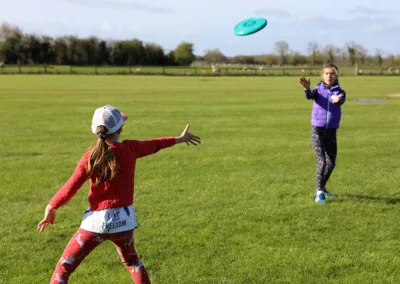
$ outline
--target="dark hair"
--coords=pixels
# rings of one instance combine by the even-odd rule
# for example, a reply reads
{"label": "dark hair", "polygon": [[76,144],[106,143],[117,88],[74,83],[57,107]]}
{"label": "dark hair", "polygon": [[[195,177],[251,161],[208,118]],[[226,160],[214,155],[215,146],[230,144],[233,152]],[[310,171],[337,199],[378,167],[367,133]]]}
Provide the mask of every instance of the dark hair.
{"label": "dark hair", "polygon": [[91,148],[91,154],[88,160],[88,165],[87,174],[90,176],[95,175],[96,177],[95,186],[105,182],[113,180],[116,176],[117,172],[117,165],[114,152],[105,141],[108,138],[113,134],[105,134],[109,131],[106,127],[102,126],[97,126],[97,134],[98,138]]}

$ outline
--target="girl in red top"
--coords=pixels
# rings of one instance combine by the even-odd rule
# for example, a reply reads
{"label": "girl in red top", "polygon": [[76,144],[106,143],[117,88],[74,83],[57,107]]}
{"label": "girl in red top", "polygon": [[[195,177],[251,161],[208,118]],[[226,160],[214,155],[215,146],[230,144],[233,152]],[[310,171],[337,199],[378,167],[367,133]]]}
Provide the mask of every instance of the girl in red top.
{"label": "girl in red top", "polygon": [[188,132],[189,124],[179,137],[166,137],[143,141],[133,140],[125,140],[118,143],[124,122],[128,116],[110,105],[96,109],[92,121],[92,131],[98,137],[92,148],[84,154],[75,169],[73,174],[64,185],[52,198],[46,208],[44,219],[38,224],[37,229],[41,232],[50,224],[54,224],[56,216],[56,210],[69,201],[89,178],[90,184],[88,199],[90,206],[85,212],[79,229],[69,242],[57,264],[50,283],[67,283],[69,277],[92,250],[106,240],[112,241],[116,247],[122,262],[129,271],[135,283],[151,283],[145,268],[138,258],[134,245],[134,229],[138,226],[133,205],[134,195],[134,178],[136,159],[153,154],[165,148],[184,142],[195,145],[200,144],[200,138]]}

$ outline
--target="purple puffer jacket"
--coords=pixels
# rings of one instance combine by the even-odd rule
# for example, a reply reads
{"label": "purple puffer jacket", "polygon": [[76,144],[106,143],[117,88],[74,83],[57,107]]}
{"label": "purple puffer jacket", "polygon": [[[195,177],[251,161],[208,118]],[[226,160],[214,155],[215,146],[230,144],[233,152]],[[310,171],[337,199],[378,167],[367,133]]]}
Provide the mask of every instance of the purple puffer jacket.
{"label": "purple puffer jacket", "polygon": [[[305,92],[305,96],[307,99],[314,100],[312,111],[312,116],[311,125],[314,126],[326,128],[339,128],[341,117],[341,105],[344,104],[346,97],[346,93],[337,83],[330,88],[321,81],[315,88]],[[343,94],[343,95],[338,104],[334,104],[331,97],[339,94]]]}

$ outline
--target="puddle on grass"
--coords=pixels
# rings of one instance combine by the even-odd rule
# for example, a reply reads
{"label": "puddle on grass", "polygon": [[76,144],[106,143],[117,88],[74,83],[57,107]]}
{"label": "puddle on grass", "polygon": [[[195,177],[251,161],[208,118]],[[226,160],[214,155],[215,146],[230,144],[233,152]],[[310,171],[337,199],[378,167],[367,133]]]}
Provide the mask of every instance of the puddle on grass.
{"label": "puddle on grass", "polygon": [[384,104],[388,101],[385,99],[356,99],[355,102],[361,104]]}

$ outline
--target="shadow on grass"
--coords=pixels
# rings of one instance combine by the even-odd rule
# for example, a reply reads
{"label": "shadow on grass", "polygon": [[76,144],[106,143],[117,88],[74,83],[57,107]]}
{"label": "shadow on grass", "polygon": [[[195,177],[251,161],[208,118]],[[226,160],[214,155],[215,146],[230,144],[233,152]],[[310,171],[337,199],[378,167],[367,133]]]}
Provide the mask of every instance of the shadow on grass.
{"label": "shadow on grass", "polygon": [[35,157],[40,156],[43,154],[38,152],[34,151],[36,152],[28,152],[12,153],[7,153],[3,155],[3,158],[12,158],[29,157]]}
{"label": "shadow on grass", "polygon": [[346,197],[352,200],[359,201],[363,201],[382,202],[388,204],[399,204],[400,202],[400,198],[388,197],[383,197],[371,196],[356,194],[341,194],[342,197]]}

